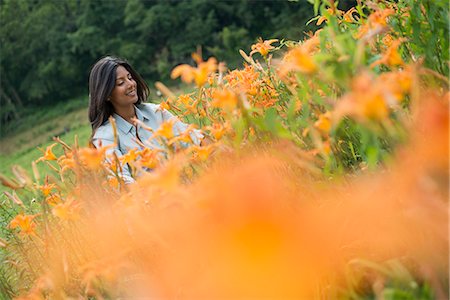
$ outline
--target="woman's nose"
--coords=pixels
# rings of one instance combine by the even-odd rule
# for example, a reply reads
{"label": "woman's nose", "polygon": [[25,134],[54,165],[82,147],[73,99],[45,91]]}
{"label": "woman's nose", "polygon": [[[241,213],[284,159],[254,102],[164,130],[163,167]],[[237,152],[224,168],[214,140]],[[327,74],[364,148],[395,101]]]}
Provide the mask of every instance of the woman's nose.
{"label": "woman's nose", "polygon": [[137,86],[136,85],[135,81],[132,79],[128,79],[127,82],[127,86],[128,88],[133,87]]}

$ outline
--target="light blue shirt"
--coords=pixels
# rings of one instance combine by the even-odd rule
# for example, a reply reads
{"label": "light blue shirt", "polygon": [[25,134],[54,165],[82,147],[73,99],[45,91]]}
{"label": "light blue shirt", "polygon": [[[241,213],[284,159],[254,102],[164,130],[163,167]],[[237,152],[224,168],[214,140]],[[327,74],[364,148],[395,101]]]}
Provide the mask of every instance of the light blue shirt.
{"label": "light blue shirt", "polygon": [[[137,149],[142,150],[143,147],[137,142],[136,131],[136,127],[114,112],[113,116],[117,126],[117,134],[118,146],[108,150],[107,155],[115,153],[119,158],[125,154],[131,149]],[[150,103],[142,103],[134,107],[137,119],[141,121],[145,126],[149,127],[154,131],[158,130],[161,124],[169,120],[174,117],[171,113],[163,109],[158,105]],[[96,147],[114,144],[114,131],[109,119],[95,131],[92,141]],[[140,139],[145,146],[153,149],[162,147],[155,139],[149,140],[153,133],[137,125],[137,132]],[[174,136],[179,135],[186,131],[188,126],[180,121],[176,121],[173,126]],[[127,184],[135,181],[130,172],[128,165],[123,165],[122,177]],[[193,131],[190,135],[194,143],[199,145],[203,135],[198,131]]]}

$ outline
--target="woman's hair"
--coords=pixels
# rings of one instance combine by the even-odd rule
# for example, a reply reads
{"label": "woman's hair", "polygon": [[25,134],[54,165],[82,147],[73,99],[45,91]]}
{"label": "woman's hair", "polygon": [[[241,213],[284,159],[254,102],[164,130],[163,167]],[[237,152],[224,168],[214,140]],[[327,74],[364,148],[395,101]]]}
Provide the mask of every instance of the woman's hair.
{"label": "woman's hair", "polygon": [[110,96],[115,86],[116,78],[116,71],[118,66],[123,66],[130,74],[132,78],[136,81],[138,100],[135,104],[139,104],[146,100],[146,99],[149,94],[149,89],[147,85],[140,75],[133,69],[129,63],[122,59],[110,56],[106,56],[97,61],[91,70],[89,78],[89,118],[92,129],[92,137],[97,129],[115,112],[111,102],[107,100]]}

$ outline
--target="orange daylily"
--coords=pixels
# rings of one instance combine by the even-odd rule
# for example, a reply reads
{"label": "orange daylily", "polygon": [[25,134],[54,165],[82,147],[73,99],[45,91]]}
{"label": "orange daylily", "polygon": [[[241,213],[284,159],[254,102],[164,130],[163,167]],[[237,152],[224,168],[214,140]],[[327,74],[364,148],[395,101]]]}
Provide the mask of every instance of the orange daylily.
{"label": "orange daylily", "polygon": [[214,148],[214,146],[215,145],[211,144],[207,146],[194,146],[192,147],[194,158],[195,159],[197,159],[201,161],[205,161],[208,159]]}
{"label": "orange daylily", "polygon": [[45,201],[46,201],[49,205],[54,206],[62,202],[62,201],[61,197],[57,194],[53,194],[46,197]]}
{"label": "orange daylily", "polygon": [[334,114],[338,119],[344,115],[351,115],[363,121],[370,120],[376,120],[380,121],[385,119],[388,117],[390,110],[390,106],[397,104],[396,95],[396,91],[392,89],[392,82],[387,82],[381,79],[375,80],[367,73],[362,73],[353,80],[352,87],[352,91],[343,97],[337,106]]}
{"label": "orange daylily", "polygon": [[57,160],[57,158],[51,149],[57,145],[57,143],[53,143],[52,145],[48,146],[44,152],[44,155],[38,159],[37,158],[36,162],[43,161]]}
{"label": "orange daylily", "polygon": [[250,56],[254,55],[253,54],[258,52],[259,53],[264,57],[266,57],[270,50],[274,49],[274,48],[271,44],[275,43],[273,42],[278,42],[278,39],[262,40],[262,38],[259,38],[257,43],[251,46],[252,51],[250,52]]}
{"label": "orange daylily", "polygon": [[61,172],[65,172],[68,169],[73,169],[76,167],[76,163],[73,157],[73,152],[67,152],[66,154],[58,158],[58,164],[59,164],[61,168]]}
{"label": "orange daylily", "polygon": [[314,126],[320,130],[323,133],[327,134],[330,130],[332,126],[331,121],[331,114],[330,112],[326,112],[326,113],[320,115],[318,120],[314,123]]}
{"label": "orange daylily", "polygon": [[388,48],[382,57],[371,64],[370,67],[374,67],[378,65],[383,64],[389,66],[403,65],[404,63],[398,51],[398,49],[403,40],[399,39],[397,40],[392,41]]}
{"label": "orange daylily", "polygon": [[139,152],[135,149],[130,149],[128,152],[121,157],[120,156],[120,160],[122,164],[133,163],[137,160]]}
{"label": "orange daylily", "polygon": [[[333,15],[337,13],[337,15],[342,15],[343,13],[343,11],[337,9],[327,8],[326,11],[327,11],[329,15]],[[324,21],[328,22],[328,17],[323,15],[321,15],[318,19],[316,25],[321,25]]]}
{"label": "orange daylily", "polygon": [[153,169],[157,167],[159,163],[159,156],[160,150],[158,149],[154,149],[146,148],[139,152],[141,157],[138,161],[138,163],[144,167],[151,169]]}
{"label": "orange daylily", "polygon": [[37,216],[35,215],[25,215],[22,213],[20,214],[19,214],[10,222],[9,227],[13,229],[15,228],[19,228],[21,234],[28,235],[35,234],[35,229],[36,225],[33,221],[33,219]]}
{"label": "orange daylily", "polygon": [[198,66],[195,68],[189,65],[185,64],[180,65],[176,67],[172,70],[171,77],[173,79],[180,77],[183,82],[190,83],[194,81],[198,87],[203,86],[207,81],[209,75],[217,70],[217,60],[212,57],[207,60],[209,61],[203,62],[199,56],[194,54],[193,55],[194,60],[196,60]]}
{"label": "orange daylily", "polygon": [[362,26],[360,28],[356,36],[357,39],[370,35],[372,33],[380,31],[387,26],[387,18],[395,13],[396,12],[392,9],[382,9],[384,10],[380,10],[376,11],[369,16],[367,22]]}
{"label": "orange daylily", "polygon": [[115,145],[109,145],[98,148],[84,148],[80,149],[78,154],[79,154],[80,161],[84,164],[90,169],[97,169],[101,167],[104,161],[105,157],[105,152],[109,149],[113,147]]}
{"label": "orange daylily", "polygon": [[227,123],[225,124],[215,123],[211,125],[213,126],[207,126],[205,129],[209,130],[216,140],[220,140],[225,133],[225,132],[229,130],[229,124]]}
{"label": "orange daylily", "polygon": [[233,109],[237,106],[238,102],[238,98],[236,94],[232,91],[228,89],[225,89],[221,90],[215,90],[212,95],[213,99],[212,105],[215,107],[218,107],[228,111],[234,110]]}
{"label": "orange daylily", "polygon": [[177,120],[176,118],[172,118],[162,123],[153,136],[154,137],[159,136],[164,137],[169,140],[170,139],[174,136],[173,127],[175,123]]}
{"label": "orange daylily", "polygon": [[284,77],[291,71],[295,71],[300,72],[306,74],[310,74],[316,72],[317,66],[309,53],[301,46],[297,46],[288,52],[283,59],[283,62],[279,70],[280,77]]}
{"label": "orange daylily", "polygon": [[50,184],[46,182],[44,185],[40,186],[37,187],[41,190],[41,191],[45,197],[49,195],[50,195],[50,194],[52,190],[52,189],[56,188],[56,184]]}
{"label": "orange daylily", "polygon": [[356,13],[358,13],[355,7],[353,7],[348,10],[348,11],[344,13],[343,17],[344,21],[348,22],[349,23],[353,23],[357,22],[353,14]]}
{"label": "orange daylily", "polygon": [[61,203],[52,208],[52,212],[55,216],[63,220],[71,221],[69,220],[75,220],[79,218],[80,204],[71,199],[63,203]]}

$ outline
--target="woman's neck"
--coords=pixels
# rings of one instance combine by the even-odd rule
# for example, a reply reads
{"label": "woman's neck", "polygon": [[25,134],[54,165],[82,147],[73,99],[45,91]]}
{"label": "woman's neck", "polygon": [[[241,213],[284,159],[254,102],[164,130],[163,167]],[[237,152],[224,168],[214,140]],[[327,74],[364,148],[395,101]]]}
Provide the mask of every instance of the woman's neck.
{"label": "woman's neck", "polygon": [[133,104],[132,106],[126,107],[121,107],[115,108],[115,113],[122,117],[123,119],[132,124],[133,124],[132,119],[136,117],[135,108]]}

